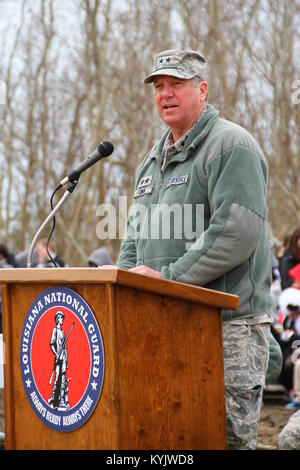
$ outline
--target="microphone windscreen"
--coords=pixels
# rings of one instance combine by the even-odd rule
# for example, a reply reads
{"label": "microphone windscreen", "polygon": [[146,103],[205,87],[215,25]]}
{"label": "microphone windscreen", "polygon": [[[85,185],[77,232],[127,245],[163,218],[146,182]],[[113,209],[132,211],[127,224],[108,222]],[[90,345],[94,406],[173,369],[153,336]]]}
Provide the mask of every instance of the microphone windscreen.
{"label": "microphone windscreen", "polygon": [[108,141],[103,141],[105,142],[101,142],[97,149],[104,157],[106,157],[112,154],[114,150],[114,147],[112,143]]}

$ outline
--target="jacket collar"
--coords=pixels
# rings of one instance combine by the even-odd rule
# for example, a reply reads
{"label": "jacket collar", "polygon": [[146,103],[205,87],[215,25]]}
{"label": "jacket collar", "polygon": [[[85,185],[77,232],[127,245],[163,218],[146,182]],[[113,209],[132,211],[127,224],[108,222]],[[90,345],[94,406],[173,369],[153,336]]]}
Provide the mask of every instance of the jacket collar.
{"label": "jacket collar", "polygon": [[[172,158],[172,161],[181,161],[185,160],[194,149],[204,140],[219,117],[219,111],[215,109],[212,105],[208,104],[207,107],[207,111],[203,113],[193,127],[186,140],[183,150]],[[149,159],[155,159],[158,161],[163,151],[164,145],[166,139],[169,134],[169,130],[168,128],[160,140],[152,149],[149,153],[148,156]]]}

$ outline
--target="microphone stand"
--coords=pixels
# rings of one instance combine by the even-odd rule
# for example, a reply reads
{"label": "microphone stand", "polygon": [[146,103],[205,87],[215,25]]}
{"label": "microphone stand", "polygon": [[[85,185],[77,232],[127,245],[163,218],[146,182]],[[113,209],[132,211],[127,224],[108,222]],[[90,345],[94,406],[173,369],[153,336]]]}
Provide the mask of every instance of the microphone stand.
{"label": "microphone stand", "polygon": [[76,181],[72,182],[67,189],[60,200],[48,216],[40,227],[33,239],[28,253],[27,262],[27,268],[31,268],[32,264],[32,260],[34,249],[43,231],[48,224],[54,217],[56,213],[68,198],[74,190],[78,182],[79,177]]}

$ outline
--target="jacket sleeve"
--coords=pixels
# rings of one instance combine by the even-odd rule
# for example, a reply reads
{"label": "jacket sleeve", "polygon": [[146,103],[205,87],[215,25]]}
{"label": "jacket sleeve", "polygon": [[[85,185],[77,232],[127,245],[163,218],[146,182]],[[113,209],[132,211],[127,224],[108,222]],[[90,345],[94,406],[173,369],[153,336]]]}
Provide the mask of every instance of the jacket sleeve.
{"label": "jacket sleeve", "polygon": [[210,213],[210,220],[207,228],[184,255],[175,262],[163,267],[161,271],[161,277],[191,284],[204,285],[222,276],[248,259],[255,249],[265,228],[266,208],[266,192],[267,166],[263,157],[251,149],[240,145],[236,145],[225,153],[210,160],[206,165],[208,198]]}

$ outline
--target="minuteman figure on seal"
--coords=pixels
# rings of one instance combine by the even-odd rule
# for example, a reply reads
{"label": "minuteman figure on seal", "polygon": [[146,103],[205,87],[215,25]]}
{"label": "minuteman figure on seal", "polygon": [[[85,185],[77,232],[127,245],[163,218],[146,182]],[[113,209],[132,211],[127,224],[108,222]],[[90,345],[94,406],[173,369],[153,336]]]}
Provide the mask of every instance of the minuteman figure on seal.
{"label": "minuteman figure on seal", "polygon": [[73,323],[66,338],[63,328],[62,330],[62,324],[64,320],[64,313],[61,311],[57,311],[54,318],[55,318],[56,325],[52,332],[50,343],[50,347],[55,357],[53,370],[49,381],[50,385],[54,374],[55,375],[51,398],[48,401],[49,405],[55,409],[58,409],[62,411],[69,409],[68,390],[68,381],[66,378],[66,373],[68,366],[67,352],[66,343],[74,324]]}

